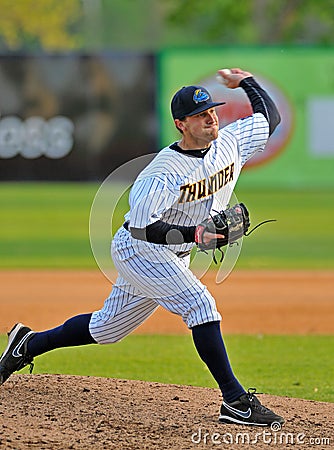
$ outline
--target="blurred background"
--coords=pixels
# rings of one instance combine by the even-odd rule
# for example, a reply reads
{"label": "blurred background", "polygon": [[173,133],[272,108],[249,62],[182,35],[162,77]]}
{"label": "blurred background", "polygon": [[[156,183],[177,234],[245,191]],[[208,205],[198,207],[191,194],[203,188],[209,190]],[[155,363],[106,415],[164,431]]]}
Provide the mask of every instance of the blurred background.
{"label": "blurred background", "polygon": [[[265,227],[245,242],[237,267],[256,268],[292,268],[325,269],[334,267],[333,247],[334,157],[334,0],[242,0],[238,2],[231,0],[59,0],[0,0],[0,268],[96,267],[88,240],[90,209],[101,183],[119,167],[125,186],[112,185],[107,204],[122,206],[117,214],[117,225],[121,224],[128,206],[122,195],[133,180],[133,174],[124,163],[134,161],[134,169],[138,170],[138,157],[154,153],[179,138],[170,114],[170,99],[179,88],[187,84],[201,84],[209,89],[216,100],[227,102],[217,109],[221,126],[251,113],[250,105],[242,89],[228,90],[215,79],[219,68],[240,67],[251,72],[275,100],[283,119],[263,151],[248,162],[237,185],[236,194],[251,209],[253,223],[276,217],[277,224]],[[103,243],[110,238],[110,224],[107,220]],[[109,260],[108,244],[105,248]]]}
{"label": "blurred background", "polygon": [[0,180],[66,180],[71,181],[102,180],[117,167],[135,157],[156,151],[177,137],[169,111],[170,97],[183,84],[201,83],[210,89],[214,97],[226,100],[228,105],[219,109],[219,116],[223,125],[250,112],[248,103],[240,92],[229,92],[216,82],[215,72],[222,67],[241,67],[252,72],[271,94],[279,106],[283,120],[267,147],[267,151],[250,162],[245,177],[240,182],[248,185],[333,186],[334,122],[334,0],[245,0],[238,2],[226,0],[90,0],[0,0]]}

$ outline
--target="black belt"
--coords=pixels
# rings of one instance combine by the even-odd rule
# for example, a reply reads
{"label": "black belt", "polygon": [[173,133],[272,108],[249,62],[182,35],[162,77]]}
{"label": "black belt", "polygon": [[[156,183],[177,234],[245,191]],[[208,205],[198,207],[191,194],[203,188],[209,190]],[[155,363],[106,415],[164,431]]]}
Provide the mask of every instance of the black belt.
{"label": "black belt", "polygon": [[177,257],[182,258],[183,258],[190,255],[191,251],[192,250],[187,250],[189,251],[178,252],[176,253]]}
{"label": "black belt", "polygon": [[129,230],[129,223],[131,222],[127,221],[123,224],[123,226],[128,232]]}

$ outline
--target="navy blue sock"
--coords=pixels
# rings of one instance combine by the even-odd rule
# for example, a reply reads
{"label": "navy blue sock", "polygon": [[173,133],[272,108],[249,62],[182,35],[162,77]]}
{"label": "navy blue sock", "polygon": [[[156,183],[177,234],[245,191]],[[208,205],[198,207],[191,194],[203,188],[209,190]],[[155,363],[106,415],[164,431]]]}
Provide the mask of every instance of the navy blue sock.
{"label": "navy blue sock", "polygon": [[96,342],[92,337],[89,331],[89,324],[92,314],[82,314],[69,319],[62,325],[53,329],[41,332],[37,332],[28,342],[27,347],[28,353],[33,357],[57,348],[63,347],[84,345],[96,343]]}
{"label": "navy blue sock", "polygon": [[232,402],[245,393],[244,389],[236,378],[232,370],[220,330],[220,323],[216,321],[196,326],[192,328],[192,334],[194,343],[198,353],[201,358],[205,363],[221,389],[223,397],[227,402]]}

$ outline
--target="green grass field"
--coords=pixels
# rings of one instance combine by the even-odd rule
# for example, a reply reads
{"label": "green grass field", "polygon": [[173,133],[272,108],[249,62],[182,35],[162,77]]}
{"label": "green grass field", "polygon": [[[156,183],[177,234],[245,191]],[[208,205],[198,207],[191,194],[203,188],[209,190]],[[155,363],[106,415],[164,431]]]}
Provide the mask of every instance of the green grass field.
{"label": "green grass field", "polygon": [[[0,183],[1,220],[0,225],[0,269],[39,268],[97,268],[90,246],[89,235],[89,221],[90,209],[99,185],[92,183]],[[278,222],[266,225],[244,240],[241,255],[235,267],[245,269],[334,269],[334,258],[332,250],[334,246],[334,191],[248,191],[237,191],[238,200],[244,202],[249,208],[253,225],[262,220],[275,218]],[[145,336],[133,335],[116,345],[57,350],[37,359],[35,372],[76,374],[147,380],[160,382],[215,387],[211,376],[199,359],[193,347],[190,336]],[[281,395],[334,402],[332,357],[334,345],[334,336],[227,336],[226,341],[235,370],[244,386],[255,386],[261,391]],[[124,196],[116,210],[115,224],[121,224],[127,207]],[[111,203],[116,201],[121,191],[116,187]],[[201,255],[195,263],[207,262],[209,256]],[[0,336],[1,349],[5,346],[5,336]]]}
{"label": "green grass field", "polygon": [[[116,344],[101,346],[92,346],[56,350],[36,358],[34,373],[47,373],[68,374],[142,380],[176,384],[211,387],[217,387],[209,372],[197,355],[190,335],[181,336],[145,335],[133,335]],[[247,387],[256,387],[259,392],[322,401],[334,402],[334,387],[332,381],[334,377],[332,358],[334,342],[334,336],[240,336],[232,335],[225,338],[226,344],[234,370],[242,384]],[[5,337],[2,335],[0,342],[2,348],[5,344]],[[22,372],[27,373],[29,369],[25,368]]]}
{"label": "green grass field", "polygon": [[[89,235],[89,216],[92,203],[100,185],[91,183],[0,183],[0,202],[1,210],[0,233],[0,268],[97,268],[90,246]],[[278,219],[275,223],[265,225],[243,241],[242,253],[235,267],[250,269],[285,269],[334,269],[334,254],[331,250],[334,246],[334,207],[334,191],[254,191],[237,192],[237,197],[247,205],[251,214],[252,225],[266,219]],[[123,215],[127,210],[127,203],[124,197],[116,209],[115,224],[122,224]],[[115,187],[111,204],[123,192],[121,188]],[[201,255],[195,262],[200,265],[202,261],[207,262],[207,256]]]}

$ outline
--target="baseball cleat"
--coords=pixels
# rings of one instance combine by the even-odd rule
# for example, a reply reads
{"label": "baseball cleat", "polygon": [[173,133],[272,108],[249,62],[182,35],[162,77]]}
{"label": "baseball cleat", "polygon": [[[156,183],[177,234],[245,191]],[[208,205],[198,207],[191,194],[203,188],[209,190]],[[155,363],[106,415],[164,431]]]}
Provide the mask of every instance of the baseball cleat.
{"label": "baseball cleat", "polygon": [[20,323],[17,323],[8,334],[8,344],[0,359],[0,385],[6,381],[13,372],[21,370],[24,366],[30,365],[30,373],[32,372],[33,366],[33,358],[27,352],[27,344],[29,340],[35,333],[29,328]]}
{"label": "baseball cleat", "polygon": [[230,403],[223,401],[220,412],[219,421],[225,423],[259,426],[269,426],[276,423],[279,428],[284,423],[284,419],[276,414],[268,408],[262,405],[261,403],[255,395],[256,391],[255,389],[249,389],[248,392],[239,397],[239,399]]}

